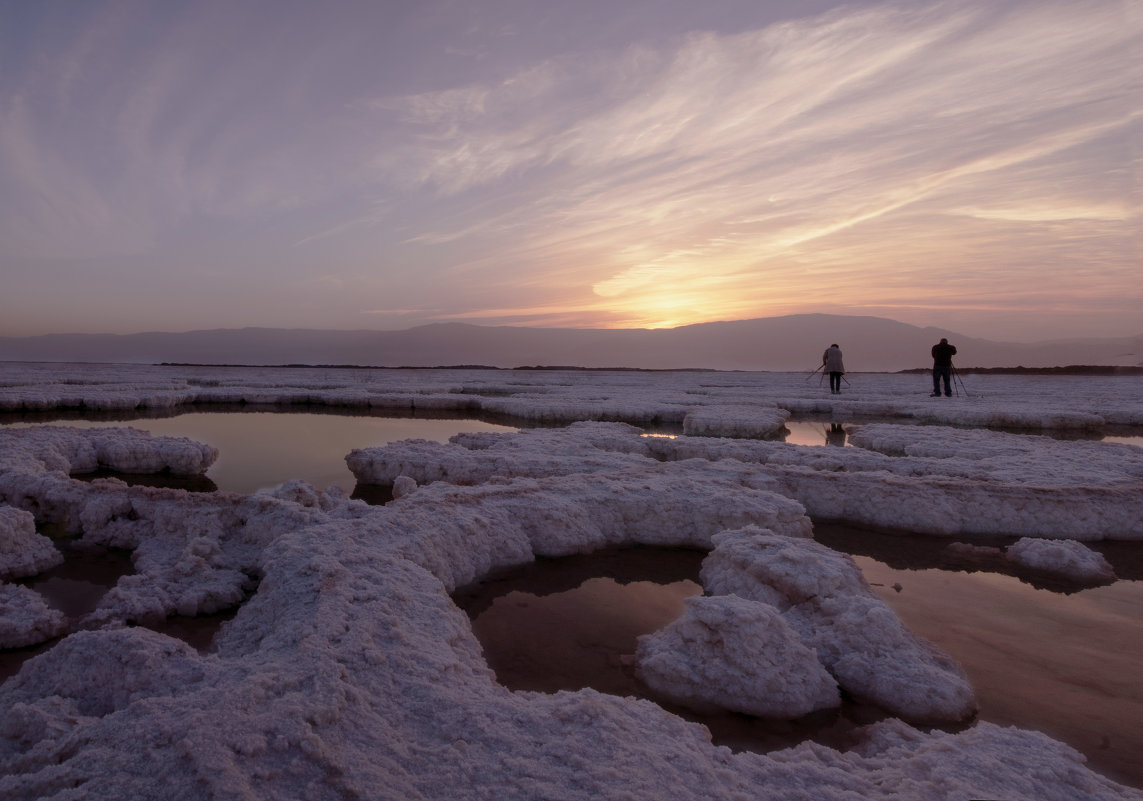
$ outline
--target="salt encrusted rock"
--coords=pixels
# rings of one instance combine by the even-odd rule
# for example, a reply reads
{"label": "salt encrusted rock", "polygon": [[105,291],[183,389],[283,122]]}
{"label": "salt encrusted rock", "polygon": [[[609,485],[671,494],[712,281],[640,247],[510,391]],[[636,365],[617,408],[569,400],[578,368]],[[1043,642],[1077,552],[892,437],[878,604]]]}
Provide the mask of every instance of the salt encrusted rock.
{"label": "salt encrusted rock", "polygon": [[[106,546],[132,548],[136,573],[124,576],[100,600],[98,607],[85,618],[86,625],[122,625],[125,621],[154,622],[169,616],[207,614],[234,607],[244,601],[261,569],[261,551],[283,532],[330,521],[330,509],[323,508],[321,495],[315,508],[264,494],[245,496],[174,493],[134,486],[112,496],[125,500],[131,514],[115,514],[106,519],[85,516],[84,541]],[[305,486],[295,486],[292,491],[310,498]],[[339,517],[343,506],[332,510]]]}
{"label": "salt encrusted rock", "polygon": [[963,670],[938,648],[910,633],[891,609],[875,597],[852,558],[810,540],[785,538],[754,528],[720,533],[711,538],[715,548],[704,561],[701,573],[704,587],[713,594],[730,593],[771,605],[782,611],[786,621],[817,653],[819,660],[845,691],[912,721],[967,720],[976,713],[974,693]]}
{"label": "salt encrusted rock", "polygon": [[[90,470],[101,467],[127,473],[157,473],[166,470],[177,475],[198,475],[206,472],[218,456],[217,448],[182,437],[152,437],[145,432],[128,429],[91,429],[87,435],[94,449],[96,465],[82,465]],[[72,472],[83,472],[78,465],[73,465]]]}
{"label": "salt encrusted rock", "polygon": [[1115,580],[1114,569],[1103,555],[1076,541],[1053,541],[1028,538],[1023,538],[1006,548],[1005,557],[1011,562],[1033,569],[1053,574],[1079,582],[1092,584],[1109,583]]}
{"label": "salt encrusted rock", "polygon": [[790,411],[770,406],[730,406],[720,405],[698,408],[688,413],[683,422],[684,435],[690,436],[763,438],[776,435],[790,416]]}
{"label": "salt encrusted rock", "polygon": [[50,538],[38,534],[35,529],[35,518],[31,513],[8,506],[0,506],[0,579],[34,575],[63,562],[63,556],[55,547]]}
{"label": "salt encrusted rock", "polygon": [[320,505],[320,493],[311,485],[307,482],[302,480],[290,480],[277,487],[270,493],[273,497],[297,503],[306,507],[315,507]]}
{"label": "salt encrusted rock", "polygon": [[49,607],[43,596],[31,589],[18,585],[0,583],[0,648],[19,648],[38,644],[59,636],[67,629],[68,621],[64,613]]}
{"label": "salt encrusted rock", "polygon": [[648,446],[641,436],[641,430],[622,423],[579,422],[562,429],[534,429],[512,434],[463,434],[451,438],[449,444],[410,438],[378,447],[352,450],[346,457],[347,465],[359,483],[391,485],[398,476],[405,475],[422,484],[440,481],[456,484],[477,484],[495,477],[536,477],[622,469],[643,463],[648,454]]}
{"label": "salt encrusted rock", "polygon": [[217,448],[182,437],[152,437],[146,432],[131,428],[114,427],[89,429],[61,426],[37,426],[33,427],[0,431],[0,447],[6,452],[4,461],[9,465],[18,463],[29,469],[37,468],[73,474],[91,473],[101,467],[126,473],[156,473],[164,471],[182,475],[204,474],[218,457]]}
{"label": "salt encrusted rock", "polygon": [[[926,734],[896,719],[887,719],[855,731],[855,746],[833,759],[826,757],[837,769],[845,770],[859,764],[870,766],[882,777],[894,776],[894,788],[886,797],[917,799],[1028,799],[1032,801],[1074,801],[1108,797],[1120,801],[1140,801],[1143,795],[1136,789],[1112,785],[1108,779],[1093,776],[1084,765],[1085,758],[1075,750],[1040,733],[980,722],[956,735],[936,730]],[[792,750],[813,749],[813,744],[804,744]],[[1021,765],[1021,770],[1011,771],[1013,765]]]}
{"label": "salt encrusted rock", "polygon": [[400,475],[394,481],[392,491],[394,499],[398,499],[406,496],[417,490],[418,483],[412,478],[406,475]]}
{"label": "salt encrusted rock", "polygon": [[950,536],[1017,535],[1059,539],[1143,539],[1143,448],[1119,443],[1095,442],[1061,442],[1045,437],[921,426],[866,425],[851,431],[850,443],[860,447],[827,449],[767,442],[689,437],[648,441],[653,456],[666,460],[701,458],[759,465],[775,482],[774,490],[799,500],[813,517],[878,527]]}
{"label": "salt encrusted rock", "polygon": [[840,706],[838,686],[821,665],[814,651],[787,625],[776,608],[727,594],[726,596],[687,598],[684,616],[658,632],[640,638],[635,657],[639,675],[648,686],[668,700],[702,711],[718,708],[766,718],[795,719],[815,711]]}
{"label": "salt encrusted rock", "polygon": [[973,690],[962,668],[936,646],[912,634],[890,608],[873,595],[822,597],[794,607],[785,613],[785,619],[816,651],[821,662],[844,690],[857,698],[877,705],[906,720],[923,722],[942,721],[966,721],[978,711]]}
{"label": "salt encrusted rock", "polygon": [[725,463],[738,462],[739,475],[769,481],[768,488],[799,500],[813,516],[887,528],[954,536],[1013,534],[1057,538],[1143,538],[1143,494],[1138,490],[1143,471],[1143,449],[1115,443],[1060,443],[1048,438],[987,431],[975,432],[929,426],[861,426],[857,442],[866,447],[826,449],[764,441],[683,437],[672,439],[640,438],[635,430],[622,424],[580,423],[568,428],[575,437],[562,437],[551,429],[508,435],[458,437],[448,444],[412,440],[352,452],[345,460],[361,483],[391,484],[398,475],[408,475],[422,484],[437,481],[471,485],[501,477],[559,475],[578,472],[615,470],[639,465],[646,458],[676,461],[698,458]]}
{"label": "salt encrusted rock", "polygon": [[525,563],[538,556],[556,557],[636,544],[669,547],[709,548],[712,536],[727,528],[754,524],[775,530],[791,537],[810,537],[812,529],[799,504],[769,492],[745,485],[703,463],[659,464],[648,460],[642,470],[577,474],[538,479],[513,479],[474,487],[432,483],[390,505],[396,524],[384,535],[411,560],[428,568],[450,591],[494,570]]}
{"label": "salt encrusted rock", "polygon": [[701,582],[709,592],[720,595],[732,594],[772,605],[784,611],[795,605],[820,598],[835,596],[850,597],[870,594],[870,588],[851,557],[828,548],[812,540],[778,536],[772,531],[755,525],[736,530],[720,532],[712,537],[714,548],[704,560],[701,569]]}

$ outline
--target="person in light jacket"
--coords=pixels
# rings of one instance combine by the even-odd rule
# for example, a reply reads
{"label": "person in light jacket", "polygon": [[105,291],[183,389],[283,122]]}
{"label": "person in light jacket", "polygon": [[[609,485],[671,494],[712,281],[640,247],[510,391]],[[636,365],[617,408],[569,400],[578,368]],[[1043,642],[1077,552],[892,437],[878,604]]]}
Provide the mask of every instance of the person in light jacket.
{"label": "person in light jacket", "polygon": [[838,345],[835,343],[825,350],[822,359],[823,369],[829,373],[831,394],[840,394],[842,377],[845,372],[843,362],[842,353]]}

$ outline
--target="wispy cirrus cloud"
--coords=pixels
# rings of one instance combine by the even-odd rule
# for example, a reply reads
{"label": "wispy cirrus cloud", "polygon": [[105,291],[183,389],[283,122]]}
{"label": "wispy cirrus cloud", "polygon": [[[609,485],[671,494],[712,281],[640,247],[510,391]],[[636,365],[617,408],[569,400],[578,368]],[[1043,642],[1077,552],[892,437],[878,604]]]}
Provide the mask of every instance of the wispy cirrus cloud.
{"label": "wispy cirrus cloud", "polygon": [[[744,309],[742,291],[765,297],[781,286],[789,299],[840,301],[828,288],[831,276],[843,276],[828,247],[821,280],[797,284],[818,243],[854,229],[881,247],[865,246],[866,294],[882,291],[876,263],[902,247],[915,256],[921,239],[930,243],[928,260],[976,274],[979,294],[993,292],[998,271],[1028,278],[1027,268],[1009,254],[1038,240],[1021,229],[991,233],[991,252],[958,249],[967,217],[993,222],[1071,222],[1067,237],[1102,237],[1107,231],[1085,229],[1086,221],[1127,223],[1127,200],[1104,183],[1106,174],[1127,168],[1128,137],[1139,119],[1131,99],[1141,76],[1129,53],[1142,42],[1138,24],[1127,24],[1116,3],[1098,6],[1028,5],[997,10],[959,6],[882,7],[794,22],[732,36],[694,35],[666,50],[634,49],[607,63],[547,65],[532,91],[520,92],[530,76],[466,90],[460,112],[425,117],[402,156],[417,180],[445,194],[514,192],[513,240],[499,249],[500,256],[538,270],[576,260],[606,309],[628,308],[627,323],[648,324],[671,295],[681,295],[706,320]],[[1110,292],[1123,291],[1128,254],[1120,253],[1107,263]],[[914,213],[924,204],[924,222],[914,219],[911,245],[888,219]],[[1077,195],[1098,214],[1051,216],[1047,209],[1075,207]],[[447,105],[439,98],[408,98],[411,107]],[[519,98],[544,109],[543,114],[524,115]],[[1098,153],[1080,152],[1091,142],[1105,143]],[[468,220],[458,239],[480,227]],[[543,177],[529,188],[529,174]]]}
{"label": "wispy cirrus cloud", "polygon": [[[910,322],[995,308],[1034,327],[1057,298],[1070,298],[1103,325],[1129,326],[1137,301],[1139,199],[1132,137],[1138,138],[1143,20],[1122,2],[969,2],[849,5],[811,16],[757,17],[757,24],[727,24],[739,5],[709,9],[719,28],[667,27],[644,13],[627,41],[608,36],[600,24],[654,5],[593,3],[560,20],[596,20],[559,38],[540,23],[558,3],[496,19],[496,7],[476,4],[459,14],[430,2],[400,16],[383,4],[367,7],[204,3],[139,8],[111,1],[41,22],[22,62],[0,75],[0,260],[61,265],[86,290],[124,275],[123,297],[154,285],[146,304],[178,313],[160,273],[245,276],[243,286],[275,286],[274,298],[203,293],[203,302],[248,324],[344,325],[347,317],[413,319],[572,325],[657,326],[816,309],[914,309]],[[50,303],[52,288],[21,266],[23,284]]]}

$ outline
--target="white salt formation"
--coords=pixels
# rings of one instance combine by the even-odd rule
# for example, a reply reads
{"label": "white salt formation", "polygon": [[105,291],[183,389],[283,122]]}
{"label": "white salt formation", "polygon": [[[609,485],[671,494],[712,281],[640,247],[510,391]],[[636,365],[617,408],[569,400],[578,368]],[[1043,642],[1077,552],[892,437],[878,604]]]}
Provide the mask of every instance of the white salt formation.
{"label": "white salt formation", "polygon": [[1048,541],[1029,538],[1023,538],[1005,549],[1005,557],[1011,562],[1033,569],[1057,575],[1078,582],[1093,584],[1113,582],[1115,578],[1114,570],[1104,557],[1081,543],[1073,541]]}
{"label": "white salt formation", "polygon": [[1143,410],[1137,400],[1143,392],[1143,380],[1137,377],[972,376],[972,393],[934,402],[927,375],[852,375],[845,396],[831,396],[799,374],[755,373],[500,371],[472,370],[387,370],[172,367],[120,365],[8,364],[0,381],[0,411],[93,410],[167,410],[187,404],[300,404],[375,410],[445,410],[508,416],[536,422],[613,421],[637,424],[682,424],[687,415],[711,407],[771,406],[797,415],[818,414],[837,421],[888,418],[911,422],[982,427],[1097,432],[1109,426],[1143,426]]}
{"label": "white salt formation", "polygon": [[51,609],[40,594],[23,586],[0,582],[0,648],[19,648],[38,644],[60,636],[67,628],[68,620],[59,610]]}
{"label": "white salt formation", "polygon": [[764,438],[773,436],[781,431],[790,414],[788,410],[771,407],[745,406],[712,406],[698,409],[687,414],[683,422],[683,432],[689,436],[712,436]]}
{"label": "white salt formation", "polygon": [[394,499],[399,499],[408,495],[415,491],[418,486],[417,482],[412,478],[406,475],[398,475],[393,483],[392,490]]}
{"label": "white salt formation", "polygon": [[636,428],[621,424],[577,423],[566,430],[575,434],[571,451],[554,449],[555,429],[529,430],[516,435],[492,434],[460,436],[445,444],[414,439],[351,452],[346,462],[360,483],[390,484],[401,474],[423,484],[439,480],[462,485],[520,476],[546,476],[640,465],[650,459],[673,461],[701,459],[710,463],[705,470],[737,475],[737,480],[797,499],[813,516],[885,528],[952,536],[1003,534],[1086,540],[1143,539],[1143,449],[1130,445],[1096,442],[1061,442],[1044,437],[934,427],[873,425],[849,428],[852,448],[818,448],[774,442],[703,437],[645,438]]}
{"label": "white salt formation", "polygon": [[36,532],[34,515],[23,510],[0,504],[0,580],[34,575],[63,562],[63,556],[55,547],[50,539]]}
{"label": "white salt formation", "polygon": [[789,626],[774,607],[730,595],[687,598],[684,616],[660,631],[640,638],[636,656],[640,678],[663,698],[700,711],[723,709],[760,717],[790,719],[841,705],[837,684],[819,662],[816,654]]}
{"label": "white salt formation", "polygon": [[969,719],[976,711],[975,697],[967,678],[958,665],[931,644],[912,635],[889,608],[876,598],[851,558],[810,540],[785,537],[755,528],[720,533],[713,538],[715,548],[703,562],[702,583],[710,593],[735,595],[773,606],[814,652],[839,686],[858,699],[877,704],[903,718],[918,721],[956,721]]}
{"label": "white salt formation", "polygon": [[0,430],[0,447],[6,452],[5,463],[33,461],[50,470],[57,470],[70,474],[90,473],[102,468],[125,473],[157,473],[165,471],[181,475],[198,475],[206,472],[218,455],[216,448],[181,437],[152,437],[144,431],[119,427],[80,429],[58,426],[41,426],[28,430]]}
{"label": "white salt formation", "polygon": [[[972,529],[971,516],[1014,526],[1042,503],[1054,504],[1043,536],[1091,539],[1143,537],[1129,496],[1141,481],[1130,448],[1092,449],[1088,467],[1020,475],[1056,446],[1036,441],[1027,453],[1001,433],[973,443],[939,431],[959,452],[894,456],[859,447],[852,456],[772,442],[690,437],[651,440],[623,423],[682,424],[688,413],[765,404],[796,413],[809,408],[859,421],[863,413],[957,424],[967,418],[1056,428],[1143,424],[1139,402],[1098,379],[1079,400],[1072,384],[979,380],[986,399],[924,399],[925,377],[862,376],[851,393],[826,401],[796,375],[304,370],[3,365],[0,408],[12,410],[172,408],[186,403],[299,403],[374,409],[454,409],[546,421],[614,420],[515,435],[459,437],[447,445],[361,449],[351,459],[366,478],[401,485],[400,499],[379,508],[298,483],[256,496],[130,487],[113,478],[87,483],[69,477],[101,464],[123,470],[202,470],[214,458],[209,449],[129,432],[59,433],[60,426],[0,430],[0,503],[65,526],[88,542],[130,548],[138,572],[121,579],[82,625],[0,685],[0,793],[6,801],[52,798],[536,798],[779,798],[809,801],[994,798],[1009,801],[1139,800],[1143,795],[1087,770],[1079,753],[1041,734],[979,723],[958,733],[926,732],[895,719],[858,729],[847,752],[811,743],[764,755],[713,746],[709,732],[650,703],[587,690],[552,694],[512,692],[496,683],[466,617],[448,597],[453,588],[533,558],[641,543],[713,548],[703,579],[715,597],[693,604],[689,624],[715,625],[693,650],[665,644],[662,676],[680,680],[697,653],[720,654],[718,671],[740,682],[711,702],[727,706],[774,686],[790,700],[807,662],[793,632],[844,689],[910,716],[961,714],[957,672],[875,604],[843,559],[814,544],[805,510],[907,527],[935,517],[944,532]],[[206,654],[131,623],[240,605]],[[751,629],[786,644],[753,673],[742,662]],[[45,610],[28,594],[4,592],[14,620],[42,618]],[[893,448],[923,442],[902,431]],[[971,514],[954,515],[966,498],[976,505]]]}

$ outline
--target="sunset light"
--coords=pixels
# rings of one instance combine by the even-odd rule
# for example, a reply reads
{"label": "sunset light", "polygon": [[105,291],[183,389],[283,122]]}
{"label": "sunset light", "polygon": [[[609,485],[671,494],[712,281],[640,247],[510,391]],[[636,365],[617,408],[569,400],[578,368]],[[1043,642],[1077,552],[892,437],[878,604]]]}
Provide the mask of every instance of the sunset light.
{"label": "sunset light", "polygon": [[583,328],[656,327],[804,312],[872,314],[1014,340],[1064,336],[1126,336],[1143,331],[1139,274],[1138,136],[1143,16],[1132,2],[808,5],[796,16],[784,4],[717,2],[700,11],[675,3],[469,3],[458,9],[431,1],[397,15],[387,3],[310,5],[202,2],[128,13],[118,2],[9,4],[0,27],[0,257],[6,282],[0,336],[69,332],[106,333],[246,326],[397,329],[434,321]]}

